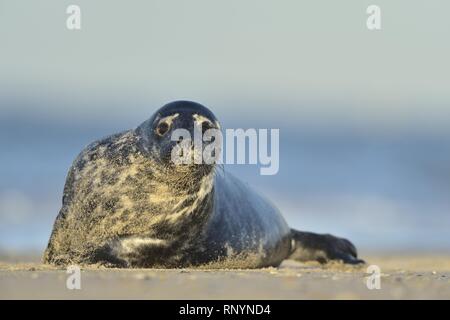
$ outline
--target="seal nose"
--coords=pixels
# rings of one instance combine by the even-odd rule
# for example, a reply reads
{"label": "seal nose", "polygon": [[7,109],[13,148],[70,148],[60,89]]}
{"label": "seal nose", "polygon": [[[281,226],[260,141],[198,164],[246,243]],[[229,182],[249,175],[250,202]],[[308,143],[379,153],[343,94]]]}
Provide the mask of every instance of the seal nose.
{"label": "seal nose", "polygon": [[218,129],[218,128],[213,122],[209,120],[210,121],[203,121],[201,125],[202,129],[202,134],[204,134],[207,130],[212,129]]}
{"label": "seal nose", "polygon": [[[216,141],[216,133],[212,132],[205,136],[206,132],[211,129],[220,129],[216,121],[206,116],[195,113],[186,112],[179,117],[175,122],[175,128],[185,130],[176,132],[172,139],[170,150],[172,163],[173,162],[180,165],[193,164],[201,164],[205,162],[210,163],[209,157],[215,157],[216,153],[215,148],[207,149],[207,146]],[[206,149],[206,157],[204,154]]]}
{"label": "seal nose", "polygon": [[[203,135],[210,129],[215,129],[219,130],[219,126],[216,120],[208,117],[204,115],[202,115],[195,113],[187,112],[183,114],[178,118],[174,121],[175,125],[172,129],[183,129],[188,131],[191,137],[191,140],[200,139],[198,140],[202,141]],[[175,143],[178,144],[184,139],[180,138]]]}

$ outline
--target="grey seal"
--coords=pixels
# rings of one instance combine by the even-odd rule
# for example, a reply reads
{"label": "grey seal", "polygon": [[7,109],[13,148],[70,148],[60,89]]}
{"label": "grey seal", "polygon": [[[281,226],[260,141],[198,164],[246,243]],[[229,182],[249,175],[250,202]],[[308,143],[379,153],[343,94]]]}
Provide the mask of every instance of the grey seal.
{"label": "grey seal", "polygon": [[202,130],[221,127],[218,120],[209,109],[197,103],[188,101],[175,101],[165,105],[155,112],[153,116],[135,129],[112,135],[90,144],[78,155],[68,173],[64,189],[61,209],[56,219],[43,259],[45,263],[58,265],[79,264],[98,264],[114,267],[153,267],[170,268],[187,267],[224,268],[254,268],[277,266],[285,259],[304,261],[314,260],[324,263],[330,260],[338,260],[352,264],[361,263],[353,244],[345,239],[326,234],[318,234],[290,229],[277,208],[267,199],[216,164],[174,164],[170,158],[171,151],[180,142],[171,140],[171,132],[177,128],[183,128],[192,133],[199,120]]}

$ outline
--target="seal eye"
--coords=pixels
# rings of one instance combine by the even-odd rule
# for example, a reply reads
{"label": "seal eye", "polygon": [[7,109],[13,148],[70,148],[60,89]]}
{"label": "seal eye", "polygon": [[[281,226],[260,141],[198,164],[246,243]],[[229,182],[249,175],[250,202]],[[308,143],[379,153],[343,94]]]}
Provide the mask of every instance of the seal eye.
{"label": "seal eye", "polygon": [[162,136],[168,132],[170,126],[169,125],[167,122],[163,122],[159,123],[156,129],[156,133],[160,136]]}

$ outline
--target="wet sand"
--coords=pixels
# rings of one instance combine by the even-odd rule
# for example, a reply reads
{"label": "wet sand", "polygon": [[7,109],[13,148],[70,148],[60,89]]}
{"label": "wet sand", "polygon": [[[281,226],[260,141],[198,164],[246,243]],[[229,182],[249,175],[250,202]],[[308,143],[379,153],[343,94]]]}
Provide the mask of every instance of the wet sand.
{"label": "wet sand", "polygon": [[95,267],[81,268],[81,290],[69,290],[66,286],[67,275],[65,270],[39,264],[35,258],[16,258],[2,256],[0,264],[0,299],[450,299],[450,255],[434,254],[417,254],[401,255],[385,254],[363,257],[371,264],[380,266],[381,272],[381,289],[369,290],[366,285],[368,275],[366,271],[367,266],[353,267],[335,263],[321,266],[315,263],[304,264],[293,261],[286,261],[278,268],[268,268],[256,270],[217,270],[183,269],[166,270],[156,269],[107,269]]}

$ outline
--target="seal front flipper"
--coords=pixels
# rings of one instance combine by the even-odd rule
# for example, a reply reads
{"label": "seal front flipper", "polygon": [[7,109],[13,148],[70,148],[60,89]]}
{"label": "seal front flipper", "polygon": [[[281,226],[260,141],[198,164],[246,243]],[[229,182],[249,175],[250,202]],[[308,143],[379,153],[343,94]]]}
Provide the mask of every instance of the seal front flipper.
{"label": "seal front flipper", "polygon": [[349,241],[343,238],[339,238],[329,234],[318,234],[291,229],[292,245],[292,254],[287,258],[299,261],[317,261],[321,263],[325,263],[331,260],[339,260],[349,264],[355,264],[366,263],[362,260],[357,258],[357,252],[355,246]]}

